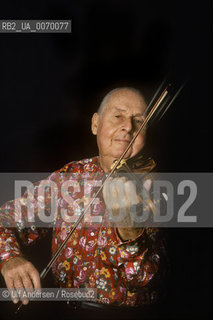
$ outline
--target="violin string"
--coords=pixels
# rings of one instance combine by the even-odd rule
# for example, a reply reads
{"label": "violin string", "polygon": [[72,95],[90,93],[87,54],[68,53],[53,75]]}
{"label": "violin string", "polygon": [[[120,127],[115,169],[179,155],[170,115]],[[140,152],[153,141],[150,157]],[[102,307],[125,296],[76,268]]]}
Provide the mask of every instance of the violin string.
{"label": "violin string", "polygon": [[173,97],[169,103],[166,107],[158,120],[159,122],[161,119],[167,111],[171,105],[178,96],[184,87],[185,86],[185,82],[183,85],[181,85]]}
{"label": "violin string", "polygon": [[153,103],[158,95],[159,93],[162,89],[166,82],[166,77],[160,84],[154,94],[146,109],[144,113],[144,115],[148,114],[153,104]]}

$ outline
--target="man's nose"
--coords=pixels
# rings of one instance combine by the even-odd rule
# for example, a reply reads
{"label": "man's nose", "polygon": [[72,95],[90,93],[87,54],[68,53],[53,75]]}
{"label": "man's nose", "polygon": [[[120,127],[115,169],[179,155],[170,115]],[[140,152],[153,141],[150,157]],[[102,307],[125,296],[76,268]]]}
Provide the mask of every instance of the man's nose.
{"label": "man's nose", "polygon": [[131,118],[127,118],[129,119],[125,119],[125,121],[123,123],[123,128],[121,128],[129,133],[133,130],[133,123]]}

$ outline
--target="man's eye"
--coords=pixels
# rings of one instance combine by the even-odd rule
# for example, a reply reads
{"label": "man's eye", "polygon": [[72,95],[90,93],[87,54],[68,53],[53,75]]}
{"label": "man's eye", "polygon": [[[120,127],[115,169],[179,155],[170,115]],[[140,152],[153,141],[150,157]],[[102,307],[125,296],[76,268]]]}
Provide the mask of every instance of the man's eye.
{"label": "man's eye", "polygon": [[116,118],[120,118],[122,116],[118,115],[115,115]]}
{"label": "man's eye", "polygon": [[136,119],[135,118],[135,123],[138,124],[142,124],[142,120]]}

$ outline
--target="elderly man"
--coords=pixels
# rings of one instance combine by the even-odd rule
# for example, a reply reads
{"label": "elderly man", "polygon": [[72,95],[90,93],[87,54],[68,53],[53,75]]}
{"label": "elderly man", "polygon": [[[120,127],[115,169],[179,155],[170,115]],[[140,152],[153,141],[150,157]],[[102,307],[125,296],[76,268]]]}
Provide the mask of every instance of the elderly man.
{"label": "elderly man", "polygon": [[[72,288],[97,288],[97,300],[95,304],[100,307],[109,306],[132,307],[150,305],[157,300],[163,275],[162,266],[165,254],[163,242],[158,229],[150,228],[122,227],[110,226],[94,223],[85,227],[82,221],[54,264],[52,269],[54,277],[58,286]],[[72,188],[72,205],[67,208],[71,215],[85,204],[85,197],[82,192],[86,180],[82,180],[82,176],[89,175],[102,175],[109,172],[114,160],[118,159],[136,133],[144,118],[144,113],[146,106],[143,96],[134,88],[120,88],[112,91],[103,99],[98,111],[92,118],[92,133],[97,136],[97,142],[99,150],[99,156],[84,160],[71,162],[49,177],[49,181],[56,181],[60,184],[62,174],[70,174],[77,184],[77,191]],[[18,289],[23,288],[40,288],[41,284],[38,272],[32,264],[23,257],[14,234],[11,228],[6,228],[2,225],[0,237],[1,241],[0,263],[1,271],[8,288]],[[57,215],[55,222],[52,241],[52,250],[54,254],[70,230],[72,225],[62,219],[61,215]],[[33,227],[26,230],[20,230],[21,237],[27,245],[42,235],[42,229]],[[145,142],[145,132],[141,132],[124,158],[131,158],[141,151]],[[107,201],[106,193],[111,191],[109,183],[104,188],[104,197],[92,208],[96,215],[105,217]],[[10,201],[0,209],[2,217],[13,216],[14,202]],[[131,186],[127,180],[124,195],[125,206],[129,209],[129,194]],[[48,196],[45,203],[47,211],[52,200]],[[36,210],[38,206],[38,199],[33,199],[32,204]],[[29,300],[23,299],[23,303],[27,304]],[[17,298],[13,300],[14,304],[18,302]],[[34,184],[35,190],[39,186]],[[23,202],[27,195],[23,195]]]}

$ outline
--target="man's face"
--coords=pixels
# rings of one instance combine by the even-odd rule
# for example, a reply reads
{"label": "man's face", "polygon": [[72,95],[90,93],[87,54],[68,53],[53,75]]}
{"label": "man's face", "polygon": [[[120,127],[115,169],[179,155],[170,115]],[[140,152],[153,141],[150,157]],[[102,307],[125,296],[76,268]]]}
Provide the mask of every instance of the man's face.
{"label": "man's face", "polygon": [[[115,159],[118,159],[138,130],[144,119],[143,114],[146,107],[144,100],[135,92],[126,89],[122,89],[111,94],[101,117],[96,112],[93,116],[92,123],[92,130],[93,134],[97,135],[97,140],[99,151],[101,161],[111,165]],[[145,133],[142,131],[136,139],[134,143],[127,153],[125,158],[130,158],[137,154],[143,148],[145,137]]]}

